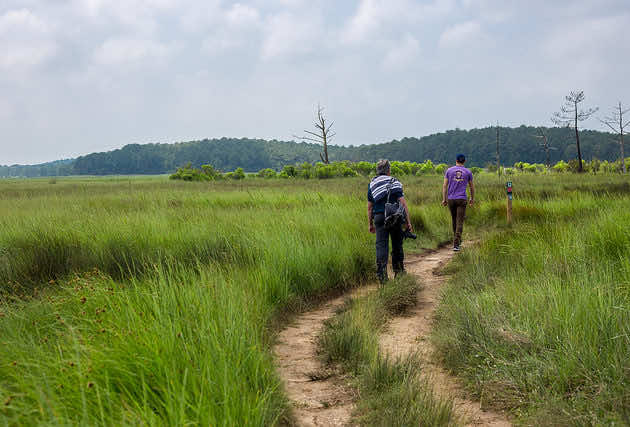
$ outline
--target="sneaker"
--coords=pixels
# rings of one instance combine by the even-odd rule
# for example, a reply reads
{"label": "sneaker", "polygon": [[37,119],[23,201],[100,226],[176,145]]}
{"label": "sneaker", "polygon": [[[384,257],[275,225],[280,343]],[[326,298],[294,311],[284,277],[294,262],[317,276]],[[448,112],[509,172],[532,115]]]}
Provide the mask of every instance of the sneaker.
{"label": "sneaker", "polygon": [[460,246],[454,246],[453,249],[454,252],[459,252],[460,250]]}

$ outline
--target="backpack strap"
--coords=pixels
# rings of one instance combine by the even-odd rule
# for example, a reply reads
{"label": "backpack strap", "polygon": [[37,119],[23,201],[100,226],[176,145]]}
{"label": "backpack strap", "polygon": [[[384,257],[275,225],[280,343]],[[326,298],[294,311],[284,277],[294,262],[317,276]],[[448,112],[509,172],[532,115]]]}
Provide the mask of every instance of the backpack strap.
{"label": "backpack strap", "polygon": [[393,184],[395,180],[396,179],[392,177],[389,182],[387,186],[387,197],[386,201],[387,203],[391,203],[390,198],[391,189]]}

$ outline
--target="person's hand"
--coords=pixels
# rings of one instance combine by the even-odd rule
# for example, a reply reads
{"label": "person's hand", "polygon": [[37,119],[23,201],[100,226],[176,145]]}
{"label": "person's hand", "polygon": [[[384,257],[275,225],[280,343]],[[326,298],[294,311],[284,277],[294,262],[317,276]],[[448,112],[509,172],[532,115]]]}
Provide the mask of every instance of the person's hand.
{"label": "person's hand", "polygon": [[374,224],[370,223],[372,224],[369,224],[369,232],[371,233],[375,233],[375,228]]}
{"label": "person's hand", "polygon": [[407,222],[407,230],[413,233],[414,229],[413,231],[413,227],[411,223],[409,222]]}
{"label": "person's hand", "polygon": [[443,205],[441,206],[447,206],[447,201],[446,200],[442,200],[441,204]]}
{"label": "person's hand", "polygon": [[472,205],[474,204],[474,200],[475,199],[471,198],[469,200],[469,205],[473,206]]}

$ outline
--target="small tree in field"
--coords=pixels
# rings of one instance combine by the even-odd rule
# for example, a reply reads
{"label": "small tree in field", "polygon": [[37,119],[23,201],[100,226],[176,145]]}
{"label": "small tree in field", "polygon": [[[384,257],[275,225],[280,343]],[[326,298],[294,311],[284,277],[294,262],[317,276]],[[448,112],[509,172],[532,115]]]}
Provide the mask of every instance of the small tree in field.
{"label": "small tree in field", "polygon": [[314,124],[316,132],[304,130],[305,135],[300,137],[296,136],[304,141],[309,141],[318,143],[323,145],[323,156],[320,152],[320,158],[324,164],[329,164],[328,151],[328,143],[337,134],[330,131],[334,123],[332,120],[329,124],[324,115],[324,108],[318,104],[317,115],[317,119]]}
{"label": "small tree in field", "polygon": [[549,171],[551,167],[550,162],[550,150],[556,150],[557,148],[550,146],[549,139],[546,132],[544,128],[541,127],[537,130],[539,131],[537,135],[533,136],[542,140],[539,144],[545,150],[546,156],[546,167]]}
{"label": "small tree in field", "polygon": [[584,121],[591,117],[599,108],[589,108],[585,110],[579,109],[578,105],[585,100],[584,91],[571,91],[570,94],[565,97],[565,102],[561,107],[560,112],[555,112],[552,117],[552,122],[558,126],[565,126],[569,128],[574,128],[575,132],[576,143],[578,158],[578,172],[583,172],[581,151],[579,137],[578,122]]}
{"label": "small tree in field", "polygon": [[624,115],[630,111],[630,108],[624,110],[620,101],[617,106],[614,107],[611,116],[606,117],[603,119],[599,119],[602,123],[608,126],[613,132],[617,134],[619,139],[622,169],[624,174],[627,172],[625,161],[624,140],[624,131],[626,127],[630,125],[630,120],[624,123]]}

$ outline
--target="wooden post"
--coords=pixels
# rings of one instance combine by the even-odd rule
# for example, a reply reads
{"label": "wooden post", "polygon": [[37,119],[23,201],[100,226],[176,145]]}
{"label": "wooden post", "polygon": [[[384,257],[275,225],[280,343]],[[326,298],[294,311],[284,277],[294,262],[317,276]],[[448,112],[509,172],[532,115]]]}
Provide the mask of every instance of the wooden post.
{"label": "wooden post", "polygon": [[509,226],[512,222],[512,198],[513,200],[512,191],[512,183],[513,182],[509,181],[506,183],[507,199],[507,223]]}

